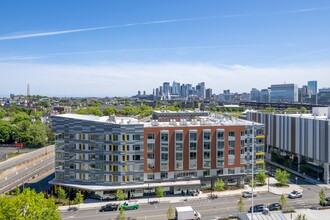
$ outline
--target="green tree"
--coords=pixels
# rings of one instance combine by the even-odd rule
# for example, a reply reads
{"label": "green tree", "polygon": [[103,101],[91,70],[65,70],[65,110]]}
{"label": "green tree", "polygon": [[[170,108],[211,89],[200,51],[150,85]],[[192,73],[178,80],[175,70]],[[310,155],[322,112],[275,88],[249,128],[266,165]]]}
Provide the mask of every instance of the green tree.
{"label": "green tree", "polygon": [[43,124],[39,121],[34,123],[29,127],[28,131],[27,131],[30,138],[30,142],[29,144],[41,146],[45,146],[48,140],[47,134],[46,131],[46,125]]}
{"label": "green tree", "polygon": [[307,219],[305,215],[306,214],[298,214],[296,218],[294,219],[297,220],[307,220]]}
{"label": "green tree", "polygon": [[156,195],[159,199],[160,202],[160,198],[164,196],[164,192],[162,187],[158,187],[155,189],[155,193]]}
{"label": "green tree", "polygon": [[61,200],[66,200],[67,196],[65,190],[63,188],[59,186],[57,190],[57,198]]}
{"label": "green tree", "polygon": [[103,111],[103,115],[108,116],[113,115],[117,113],[117,110],[115,108],[111,107],[106,107]]}
{"label": "green tree", "polygon": [[75,195],[74,202],[75,204],[79,204],[83,203],[84,199],[84,198],[83,194],[79,191],[78,192],[77,191]]}
{"label": "green tree", "polygon": [[11,126],[12,127],[8,122],[0,120],[0,143],[9,143],[12,135],[12,130]]}
{"label": "green tree", "polygon": [[170,205],[167,212],[167,218],[168,220],[172,220],[174,217],[174,212],[172,207]]}
{"label": "green tree", "polygon": [[320,205],[324,205],[326,201],[326,194],[324,190],[325,189],[322,189],[319,194],[319,199]]}
{"label": "green tree", "polygon": [[239,198],[239,200],[237,206],[237,208],[239,212],[243,212],[244,210],[244,204],[242,196]]}
{"label": "green tree", "polygon": [[117,190],[116,193],[117,201],[120,201],[125,199],[125,194],[123,190]]}
{"label": "green tree", "polygon": [[[250,178],[248,182],[249,186],[252,187],[252,178]],[[256,188],[256,181],[254,178],[253,183],[253,188]]]}
{"label": "green tree", "polygon": [[126,218],[127,220],[126,215],[123,208],[120,208],[120,211],[117,217],[116,216],[116,220],[126,220]]}
{"label": "green tree", "polygon": [[289,178],[290,175],[286,170],[276,169],[275,178],[278,182],[278,184],[276,185],[283,186],[287,185]]}
{"label": "green tree", "polygon": [[280,205],[281,203],[282,208],[286,207],[287,203],[287,200],[285,195],[283,194],[282,194],[279,200]]}
{"label": "green tree", "polygon": [[55,200],[52,198],[47,200],[42,193],[37,193],[29,188],[25,188],[22,193],[17,193],[19,194],[10,197],[5,195],[0,196],[0,219],[6,219],[10,220],[13,219],[17,220],[34,219],[39,219],[43,220],[47,219],[52,220],[60,220],[61,218],[59,214],[57,205],[55,204]]}
{"label": "green tree", "polygon": [[261,171],[258,171],[256,175],[256,182],[257,182],[261,185],[265,185],[266,183],[266,179],[267,177],[265,173]]}
{"label": "green tree", "polygon": [[225,184],[223,180],[221,179],[217,179],[214,184],[214,190],[217,191],[224,191],[225,189]]}

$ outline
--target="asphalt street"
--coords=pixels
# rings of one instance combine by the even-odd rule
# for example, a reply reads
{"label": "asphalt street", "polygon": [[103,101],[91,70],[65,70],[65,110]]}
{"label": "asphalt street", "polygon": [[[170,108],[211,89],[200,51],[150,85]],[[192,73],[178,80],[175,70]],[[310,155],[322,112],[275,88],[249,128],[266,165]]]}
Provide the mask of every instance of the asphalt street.
{"label": "asphalt street", "polygon": [[[220,217],[225,217],[238,214],[237,205],[240,196],[236,195],[237,196],[231,196],[221,197],[212,200],[208,198],[195,198],[191,197],[186,201],[178,203],[170,203],[162,202],[158,204],[140,204],[140,208],[137,210],[129,210],[125,211],[126,217],[133,219],[166,219],[166,214],[169,206],[171,205],[173,209],[180,206],[191,206],[202,215],[202,219],[216,219]],[[70,211],[62,212],[61,215],[63,219],[91,219],[95,220],[110,219],[114,219],[118,215],[119,211],[111,212],[99,212],[98,209],[92,209],[88,210],[79,210],[76,212]],[[311,190],[309,190],[304,193],[303,198],[295,199],[287,199],[287,207],[284,209],[294,209],[310,207],[318,204],[318,194]],[[268,205],[275,202],[279,202],[279,197],[281,196],[266,192],[264,193],[260,193],[254,200],[254,204],[263,204]],[[251,205],[251,198],[245,198],[244,201],[245,207],[245,211],[247,211]]]}

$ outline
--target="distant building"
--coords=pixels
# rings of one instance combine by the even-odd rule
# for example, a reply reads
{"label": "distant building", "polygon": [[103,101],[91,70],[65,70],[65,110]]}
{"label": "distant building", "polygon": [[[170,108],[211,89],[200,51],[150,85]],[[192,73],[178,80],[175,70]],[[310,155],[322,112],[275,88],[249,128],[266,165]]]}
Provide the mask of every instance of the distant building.
{"label": "distant building", "polygon": [[205,82],[200,82],[202,83],[198,83],[198,85],[196,87],[198,97],[203,98],[204,100],[205,96],[205,90],[206,90],[205,86]]}
{"label": "distant building", "polygon": [[213,89],[209,88],[207,89],[206,90],[206,99],[211,99],[212,97],[212,90]]}
{"label": "distant building", "polygon": [[180,85],[181,84],[174,81],[172,85],[172,95],[180,95],[180,89],[181,91]]}
{"label": "distant building", "polygon": [[258,89],[254,88],[252,88],[250,93],[251,95],[251,101],[255,101],[259,102],[260,100],[260,91]]}
{"label": "distant building", "polygon": [[308,85],[307,83],[308,88],[311,92],[313,103],[314,104],[318,104],[318,96],[317,85],[317,81],[308,81]]}
{"label": "distant building", "polygon": [[242,93],[241,96],[241,101],[246,101],[247,102],[251,101],[251,95],[248,93]]}
{"label": "distant building", "polygon": [[280,84],[276,85],[271,85],[271,89],[270,100],[272,102],[286,102],[291,103],[298,102],[298,86],[295,84]]}
{"label": "distant building", "polygon": [[260,102],[262,102],[269,103],[270,101],[270,89],[262,89],[260,92]]}

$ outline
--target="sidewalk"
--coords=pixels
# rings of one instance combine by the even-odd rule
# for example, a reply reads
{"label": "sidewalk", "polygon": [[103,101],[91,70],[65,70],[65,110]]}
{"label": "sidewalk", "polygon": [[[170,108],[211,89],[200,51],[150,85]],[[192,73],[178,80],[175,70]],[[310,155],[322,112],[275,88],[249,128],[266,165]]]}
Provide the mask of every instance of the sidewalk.
{"label": "sidewalk", "polygon": [[[141,204],[146,204],[154,202],[167,203],[176,203],[180,202],[189,201],[208,198],[211,193],[204,193],[200,192],[198,196],[181,196],[183,195],[176,196],[172,195],[160,198],[152,197],[148,198],[148,197],[139,198],[134,200]],[[274,177],[269,177],[269,192],[275,194],[279,195],[283,194],[287,194],[295,190],[300,192],[304,190],[300,186],[295,184],[291,184],[287,187],[276,187],[275,184],[277,182]],[[103,201],[103,202],[95,200],[90,199],[86,199],[83,204],[77,205],[71,205],[71,207],[77,207],[80,209],[93,209],[98,208],[109,203],[116,203],[117,201]],[[216,195],[220,198],[231,196],[241,196],[243,191],[251,191],[251,187],[245,185],[244,189],[231,190],[227,190],[220,192],[215,191],[212,193]],[[254,188],[254,192],[260,193],[264,192],[268,192],[268,178],[266,186],[259,186]],[[66,211],[70,206],[60,206],[59,209],[61,211]],[[119,203],[124,201],[118,201]]]}

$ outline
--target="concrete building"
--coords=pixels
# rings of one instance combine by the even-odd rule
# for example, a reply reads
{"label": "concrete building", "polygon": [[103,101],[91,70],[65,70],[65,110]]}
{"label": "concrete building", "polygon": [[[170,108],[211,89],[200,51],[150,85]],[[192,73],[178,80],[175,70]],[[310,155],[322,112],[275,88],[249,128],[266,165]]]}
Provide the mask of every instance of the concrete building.
{"label": "concrete building", "polygon": [[[78,189],[89,192],[93,192],[102,196],[108,196],[112,197],[117,189],[124,189],[128,198],[142,196],[154,192],[155,187],[162,186],[165,192],[173,194],[179,194],[191,189],[211,188],[217,178],[223,179],[227,185],[240,185],[245,181],[247,173],[251,173],[252,167],[252,156],[255,160],[255,169],[263,169],[264,142],[263,140],[264,128],[262,124],[219,116],[204,116],[189,121],[182,119],[178,121],[172,119],[167,122],[159,122],[155,120],[149,122],[141,123],[132,118],[91,116],[70,114],[52,116],[52,125],[56,135],[55,147],[56,155],[56,165],[55,178],[51,183],[55,185]],[[251,154],[253,145],[255,155]]]}
{"label": "concrete building", "polygon": [[271,89],[270,97],[270,101],[273,102],[287,102],[289,103],[298,102],[298,86],[295,84],[280,84],[276,85],[271,85],[270,89]]}
{"label": "concrete building", "polygon": [[265,131],[266,151],[271,160],[286,166],[294,170],[324,181],[325,183],[329,183],[329,174],[330,152],[329,146],[330,140],[330,125],[329,121],[330,117],[330,107],[314,107],[312,113],[313,114],[280,114],[256,112],[247,112],[247,120],[265,124]]}

